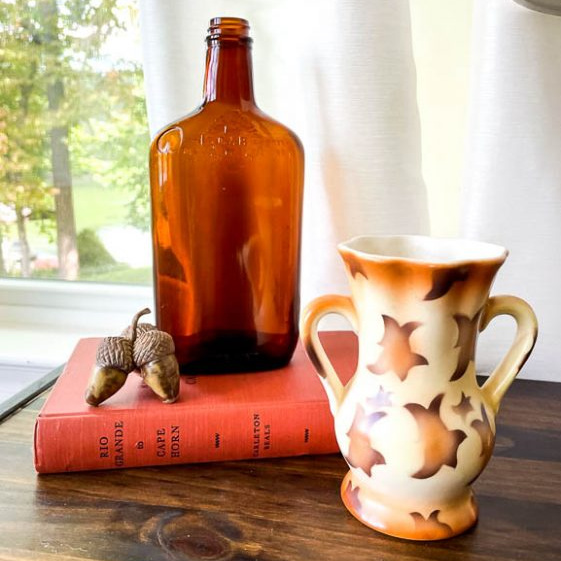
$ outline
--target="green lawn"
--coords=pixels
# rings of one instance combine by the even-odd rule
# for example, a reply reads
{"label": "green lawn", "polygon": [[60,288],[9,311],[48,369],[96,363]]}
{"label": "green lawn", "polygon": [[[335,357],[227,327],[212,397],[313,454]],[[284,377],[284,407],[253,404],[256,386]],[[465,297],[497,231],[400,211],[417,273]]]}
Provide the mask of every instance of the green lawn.
{"label": "green lawn", "polygon": [[[117,188],[108,188],[97,185],[91,180],[76,180],[73,189],[73,199],[77,232],[87,228],[98,230],[100,227],[127,224],[127,211],[130,195]],[[52,231],[48,234],[42,231],[41,220],[30,220],[27,224],[27,232],[29,244],[34,251],[51,251],[56,254],[56,245],[55,240],[56,232]],[[17,239],[17,228],[15,224],[9,224],[7,235],[13,239]]]}
{"label": "green lawn", "polygon": [[90,180],[89,182],[81,181],[76,181],[73,190],[75,215],[77,231],[87,228],[97,230],[102,227],[116,225],[125,224],[127,220],[127,209],[131,195],[118,188],[105,187],[97,185]]}
{"label": "green lawn", "polygon": [[[151,285],[153,280],[151,267],[133,268],[125,264],[116,264],[109,267],[104,267],[103,270],[81,269],[78,280],[90,282],[134,284],[141,285]],[[58,278],[57,269],[53,270],[39,270],[32,273],[32,278],[54,279]]]}
{"label": "green lawn", "polygon": [[[122,190],[114,187],[104,187],[96,183],[90,178],[78,178],[74,180],[73,195],[76,225],[77,232],[87,228],[95,231],[108,226],[123,225],[127,224],[127,214],[130,195]],[[134,268],[120,263],[101,269],[91,270],[83,269],[80,273],[80,280],[85,281],[119,283],[152,284],[152,271],[151,267]],[[28,242],[34,254],[47,254],[56,255],[56,232],[52,224],[50,231],[45,231],[45,227],[37,220],[30,220],[27,225]],[[35,272],[32,276],[47,278],[56,278],[56,271],[44,270]],[[17,239],[17,229],[15,224],[10,224],[7,234],[10,239]]]}
{"label": "green lawn", "polygon": [[118,264],[103,271],[95,271],[81,270],[79,280],[84,281],[136,284],[149,285],[152,283],[152,271],[151,267],[133,268],[123,264]]}

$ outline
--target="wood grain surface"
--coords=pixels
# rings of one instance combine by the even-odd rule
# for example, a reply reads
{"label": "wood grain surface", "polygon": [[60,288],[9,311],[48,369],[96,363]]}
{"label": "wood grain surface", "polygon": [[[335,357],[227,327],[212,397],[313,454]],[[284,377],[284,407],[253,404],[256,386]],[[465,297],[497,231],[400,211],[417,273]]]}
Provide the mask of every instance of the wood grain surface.
{"label": "wood grain surface", "polygon": [[339,483],[348,469],[339,455],[68,474],[37,476],[32,467],[31,445],[34,420],[44,396],[0,424],[0,560],[101,560],[105,561],[186,560],[276,561],[281,560],[455,561],[490,560],[561,561],[561,384],[517,380],[505,398],[498,420],[497,446],[492,460],[474,487],[481,507],[479,524],[464,535],[446,541],[414,543],[386,537],[361,525],[344,508],[339,497]]}

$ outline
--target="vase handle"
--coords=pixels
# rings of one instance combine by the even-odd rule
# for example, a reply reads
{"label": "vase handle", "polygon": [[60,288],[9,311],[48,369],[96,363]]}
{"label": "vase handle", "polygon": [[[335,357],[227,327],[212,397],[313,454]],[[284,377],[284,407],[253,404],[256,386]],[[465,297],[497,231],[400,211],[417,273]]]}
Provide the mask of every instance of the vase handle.
{"label": "vase handle", "polygon": [[489,298],[483,312],[479,329],[481,331],[486,328],[490,321],[496,316],[505,314],[513,317],[517,324],[517,332],[513,343],[505,356],[483,385],[482,390],[486,396],[488,402],[496,413],[499,409],[502,398],[531,353],[536,341],[538,330],[538,324],[536,316],[529,304],[520,298],[508,295],[500,295]]}
{"label": "vase handle", "polygon": [[354,331],[357,332],[358,321],[356,311],[351,299],[345,296],[335,295],[325,295],[314,300],[305,307],[302,313],[300,323],[300,331],[305,350],[315,368],[327,394],[332,414],[335,415],[344,397],[345,388],[327,355],[318,335],[318,323],[326,315],[332,313],[340,314],[349,320]]}

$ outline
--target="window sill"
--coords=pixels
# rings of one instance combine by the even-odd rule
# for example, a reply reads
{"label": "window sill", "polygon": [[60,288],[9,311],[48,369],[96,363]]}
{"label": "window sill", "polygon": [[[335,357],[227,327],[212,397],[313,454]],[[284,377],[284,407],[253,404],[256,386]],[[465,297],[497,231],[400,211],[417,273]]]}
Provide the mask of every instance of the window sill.
{"label": "window sill", "polygon": [[65,362],[79,338],[117,334],[130,323],[132,316],[139,310],[145,307],[153,308],[153,297],[152,288],[147,286],[13,279],[0,279],[0,364],[48,369]]}

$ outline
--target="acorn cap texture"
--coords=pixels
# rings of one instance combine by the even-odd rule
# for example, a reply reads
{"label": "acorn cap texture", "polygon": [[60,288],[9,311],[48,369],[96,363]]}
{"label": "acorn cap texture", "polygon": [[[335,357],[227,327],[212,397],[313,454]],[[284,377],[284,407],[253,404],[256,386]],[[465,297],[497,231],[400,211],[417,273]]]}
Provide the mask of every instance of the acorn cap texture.
{"label": "acorn cap texture", "polygon": [[158,330],[152,330],[139,335],[134,343],[133,355],[134,363],[139,367],[170,354],[175,352],[174,342],[171,336],[165,332]]}
{"label": "acorn cap texture", "polygon": [[97,348],[96,357],[96,364],[101,367],[110,367],[117,368],[127,373],[131,372],[135,367],[133,361],[133,347],[132,343],[129,339],[122,337],[105,337]]}
{"label": "acorn cap texture", "polygon": [[[156,326],[149,323],[139,323],[136,328],[136,338],[148,331],[156,330]],[[121,336],[131,339],[132,337],[132,327],[130,325],[121,332]]]}

